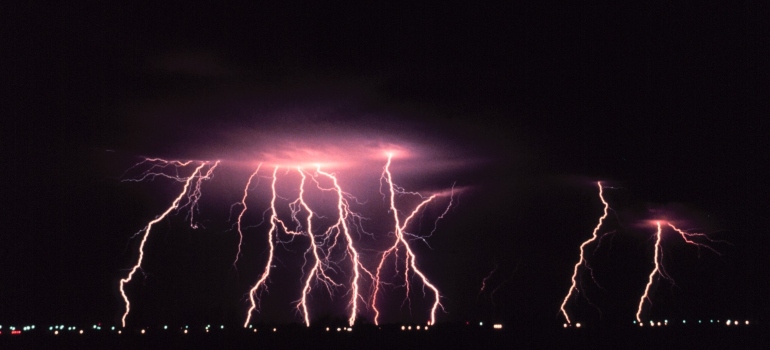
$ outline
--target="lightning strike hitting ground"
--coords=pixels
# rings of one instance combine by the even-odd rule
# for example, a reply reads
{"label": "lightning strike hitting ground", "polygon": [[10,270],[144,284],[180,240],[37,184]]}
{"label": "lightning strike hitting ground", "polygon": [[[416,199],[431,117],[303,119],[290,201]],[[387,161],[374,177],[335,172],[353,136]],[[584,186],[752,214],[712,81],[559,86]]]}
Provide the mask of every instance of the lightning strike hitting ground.
{"label": "lightning strike hitting ground", "polygon": [[258,308],[259,296],[256,295],[260,288],[263,287],[266,292],[267,288],[265,283],[269,276],[275,249],[273,238],[273,234],[276,232],[277,224],[279,220],[275,208],[275,203],[277,195],[275,188],[275,183],[276,185],[278,167],[274,168],[271,186],[272,190],[271,208],[270,227],[268,234],[268,242],[269,252],[268,259],[266,263],[264,271],[256,283],[250,290],[248,295],[251,305],[247,313],[247,316],[243,327],[248,327],[251,318],[252,312]]}
{"label": "lightning strike hitting ground", "polygon": [[353,278],[351,283],[352,289],[350,292],[351,296],[349,304],[350,314],[348,321],[350,326],[353,326],[358,312],[358,302],[361,297],[359,290],[360,287],[358,282],[361,276],[361,270],[370,276],[373,275],[361,264],[358,252],[354,246],[348,222],[350,216],[358,217],[350,212],[349,205],[335,175],[321,171],[319,166],[316,172],[332,180],[334,188],[338,196],[337,206],[338,212],[338,221],[325,232],[329,236],[334,235],[334,243],[330,249],[336,245],[338,235],[342,233],[347,243],[347,254],[349,255],[353,269]]}
{"label": "lightning strike hitting ground", "polygon": [[[663,265],[663,254],[661,245],[662,235],[662,230],[661,221],[656,221],[657,230],[655,236],[656,238],[654,248],[654,268],[650,274],[643,294],[640,298],[636,315],[636,321],[642,326],[641,315],[645,300],[652,303],[648,296],[656,275],[660,276],[668,280],[673,284],[674,281],[666,272]],[[693,241],[691,238],[702,238],[712,242],[716,242],[703,233],[689,233],[676,227],[668,222],[664,222],[681,236],[686,243],[697,246],[698,249],[703,248],[708,249],[718,255],[722,255],[711,247],[705,244]]]}
{"label": "lightning strike hitting ground", "polygon": [[567,324],[571,324],[571,321],[565,309],[566,304],[574,291],[579,292],[577,285],[577,280],[576,280],[580,266],[583,265],[590,270],[585,259],[585,247],[597,239],[597,234],[603,223],[603,222],[608,215],[609,206],[603,196],[603,188],[601,182],[597,182],[599,189],[599,196],[604,206],[603,216],[602,214],[597,225],[592,232],[592,237],[587,240],[580,245],[580,257],[578,261],[575,265],[571,279],[572,284],[560,307],[560,309],[566,320]]}
{"label": "lightning strike hitting ground", "polygon": [[302,181],[300,185],[300,195],[298,199],[302,207],[308,212],[307,223],[307,230],[310,241],[310,246],[305,253],[305,263],[303,266],[307,264],[307,257],[308,253],[312,253],[314,260],[313,266],[305,279],[304,285],[301,298],[297,303],[297,308],[303,315],[306,326],[310,327],[310,314],[308,310],[307,298],[311,290],[311,282],[314,280],[319,283],[323,284],[330,296],[333,295],[332,286],[337,287],[343,286],[337,283],[326,274],[326,271],[329,267],[328,261],[322,260],[321,256],[323,253],[316,241],[316,237],[312,229],[312,220],[314,213],[307,204],[304,199],[304,185],[307,177],[299,167],[298,170],[302,177]]}
{"label": "lightning strike hitting ground", "polygon": [[[381,180],[387,183],[390,196],[390,211],[393,215],[395,239],[393,244],[390,248],[383,252],[375,274],[373,298],[372,303],[372,307],[375,312],[374,322],[377,326],[380,313],[377,304],[379,288],[382,283],[381,278],[382,267],[391,253],[397,258],[399,246],[403,247],[405,251],[404,286],[406,289],[406,300],[409,300],[410,287],[409,276],[410,267],[413,273],[420,277],[424,287],[428,287],[434,293],[434,302],[430,312],[430,319],[429,324],[435,324],[435,314],[438,308],[443,307],[440,302],[440,295],[439,291],[427,278],[421,270],[417,267],[416,260],[416,256],[405,237],[408,233],[405,230],[410,222],[420,210],[434,199],[437,195],[432,195],[426,198],[418,193],[412,192],[406,192],[398,186],[394,184],[390,170],[390,166],[392,158],[392,154],[388,154],[388,160],[381,176]],[[406,194],[419,196],[422,200],[411,212],[407,217],[403,219],[403,224],[395,203],[396,198],[396,194]]]}
{"label": "lightning strike hitting ground", "polygon": [[[249,306],[243,327],[248,327],[255,311],[259,312],[262,292],[267,292],[276,252],[276,245],[293,242],[296,237],[306,237],[308,244],[303,254],[300,298],[293,303],[306,325],[311,326],[311,308],[308,299],[319,285],[333,299],[336,289],[346,289],[348,322],[351,327],[364,309],[373,310],[375,323],[379,320],[378,300],[381,296],[380,285],[388,283],[381,279],[382,266],[392,253],[398,262],[398,249],[404,251],[404,286],[407,292],[405,301],[409,300],[410,278],[418,275],[424,287],[431,290],[435,298],[430,311],[430,324],[434,324],[436,310],[441,307],[439,291],[418,267],[415,254],[408,242],[408,238],[424,240],[435,232],[438,221],[446,215],[453,202],[454,184],[451,192],[448,206],[436,219],[429,235],[424,237],[405,231],[415,216],[441,194],[425,196],[416,192],[407,192],[393,183],[390,168],[393,154],[388,154],[388,159],[380,178],[380,186],[387,182],[389,190],[389,211],[394,221],[394,240],[390,248],[378,254],[380,259],[375,274],[361,262],[361,251],[353,234],[366,234],[377,240],[374,234],[367,232],[362,225],[364,218],[352,210],[350,200],[358,201],[350,194],[344,191],[335,174],[322,170],[320,165],[314,165],[314,171],[298,166],[293,167],[277,165],[273,168],[270,186],[270,200],[267,239],[268,254],[260,276],[248,291]],[[123,181],[148,181],[157,178],[165,178],[184,183],[184,187],[168,209],[149,223],[140,233],[144,233],[139,249],[139,259],[130,272],[120,283],[120,290],[127,307],[122,319],[124,328],[131,304],[123,288],[141,268],[145,244],[153,226],[175,211],[188,207],[191,228],[197,228],[193,215],[197,213],[202,181],[210,179],[219,162],[167,161],[162,159],[146,158],[129,169],[149,165],[149,169],[136,178]],[[244,222],[250,209],[247,203],[252,186],[262,167],[261,162],[247,179],[240,202],[235,203],[230,207],[241,206],[235,224],[238,234],[237,252],[232,265],[236,267],[241,257],[244,234]],[[335,198],[334,215],[319,215],[307,198],[309,192],[322,199]],[[405,217],[396,207],[396,195],[416,196],[422,201]],[[299,194],[291,201],[278,194],[280,181],[282,193],[287,187]],[[180,170],[194,163],[198,164],[193,173],[185,177],[179,175]],[[278,201],[288,204],[290,215],[283,218]],[[364,281],[371,281],[371,287],[368,291],[364,289]],[[370,292],[369,304],[363,295]],[[296,169],[298,183],[292,181]],[[282,235],[288,236],[288,240],[282,240]]]}
{"label": "lightning strike hitting ground", "polygon": [[653,261],[655,266],[653,270],[650,274],[643,294],[640,299],[637,312],[636,317],[637,322],[641,325],[641,314],[644,300],[649,300],[648,294],[654,280],[654,278],[658,273],[662,272],[661,275],[665,278],[669,279],[668,275],[662,269],[661,271],[660,256],[662,255],[660,243],[661,243],[661,233],[662,231],[660,221],[656,222],[657,228],[656,235],[656,239],[654,247],[654,257]]}
{"label": "lightning strike hitting ground", "polygon": [[[178,168],[188,166],[193,161],[182,162],[148,158],[137,164],[152,163],[152,167],[147,171],[138,179],[130,179],[124,181],[139,181],[161,177],[169,178],[177,181],[184,182],[183,189],[168,208],[160,215],[150,221],[146,227],[140,232],[144,231],[138,251],[139,255],[137,263],[131,269],[127,276],[120,280],[120,292],[125,303],[126,308],[121,320],[123,327],[126,325],[126,319],[130,311],[130,302],[124,288],[126,284],[130,282],[136,272],[140,269],[144,256],[144,247],[150,234],[153,225],[163,220],[173,211],[189,206],[190,212],[191,227],[197,228],[193,221],[192,214],[195,210],[197,203],[201,196],[200,187],[202,181],[210,178],[214,168],[220,163],[218,161],[211,166],[209,168],[205,175],[201,175],[201,170],[210,162],[201,162],[190,176],[185,178],[181,177],[177,174],[173,175],[169,175],[161,171],[169,167],[173,167],[177,172]],[[188,193],[191,183],[197,178],[193,189]],[[180,206],[181,201],[185,198],[185,194],[187,194],[187,201]],[[156,173],[156,169],[160,171]]]}

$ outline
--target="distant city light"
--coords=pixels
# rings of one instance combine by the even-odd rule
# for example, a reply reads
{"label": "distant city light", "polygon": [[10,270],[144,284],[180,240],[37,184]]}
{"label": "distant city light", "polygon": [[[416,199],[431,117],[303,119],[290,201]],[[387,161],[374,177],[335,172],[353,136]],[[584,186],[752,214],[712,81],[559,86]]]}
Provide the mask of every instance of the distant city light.
{"label": "distant city light", "polygon": [[575,327],[576,325],[576,328],[580,328],[581,327],[581,323],[576,323]]}
{"label": "distant city light", "polygon": [[58,329],[57,331],[56,329],[54,332],[55,335],[58,335],[59,333]]}
{"label": "distant city light", "polygon": [[563,328],[567,328],[568,326],[567,322],[566,324],[565,322],[563,325]]}
{"label": "distant city light", "polygon": [[747,319],[745,322],[745,325],[749,325],[749,321]]}
{"label": "distant city light", "polygon": [[479,326],[483,326],[483,322],[479,322]]}
{"label": "distant city light", "polygon": [[493,324],[493,329],[498,329],[496,330],[502,329],[502,324]]}
{"label": "distant city light", "polygon": [[81,330],[83,329],[79,330],[79,334],[83,334],[83,330]]}
{"label": "distant city light", "polygon": [[401,328],[402,332],[403,331],[405,330],[405,326],[402,325]]}
{"label": "distant city light", "polygon": [[145,332],[145,329],[142,329],[141,332],[141,334],[145,334],[146,330]]}

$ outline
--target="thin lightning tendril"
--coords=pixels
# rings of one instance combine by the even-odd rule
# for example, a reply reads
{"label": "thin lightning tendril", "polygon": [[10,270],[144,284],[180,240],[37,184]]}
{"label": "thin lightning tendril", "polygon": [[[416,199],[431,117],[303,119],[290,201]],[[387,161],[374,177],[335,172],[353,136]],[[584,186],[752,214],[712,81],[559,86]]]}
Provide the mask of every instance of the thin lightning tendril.
{"label": "thin lightning tendril", "polygon": [[262,164],[260,164],[255,171],[251,175],[248,179],[245,187],[244,188],[244,193],[243,197],[241,201],[242,209],[237,219],[237,230],[239,234],[239,239],[237,249],[236,257],[233,263],[233,267],[235,268],[239,259],[241,255],[241,248],[243,239],[242,224],[242,219],[244,215],[247,210],[246,200],[248,195],[248,191],[250,186],[253,179],[258,173],[260,169]]}
{"label": "thin lightning tendril", "polygon": [[487,283],[492,276],[497,270],[499,266],[499,265],[495,263],[495,267],[489,272],[487,276],[482,279],[481,287],[479,293],[480,296],[483,291],[484,291],[487,285]]}

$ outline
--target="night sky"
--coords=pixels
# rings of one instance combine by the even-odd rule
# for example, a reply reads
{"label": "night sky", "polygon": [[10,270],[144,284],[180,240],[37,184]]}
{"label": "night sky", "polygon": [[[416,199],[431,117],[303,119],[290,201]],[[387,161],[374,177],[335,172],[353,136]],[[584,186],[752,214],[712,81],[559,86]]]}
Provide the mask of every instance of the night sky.
{"label": "night sky", "polygon": [[[570,314],[586,323],[630,324],[652,264],[654,227],[644,221],[663,218],[726,243],[711,243],[722,255],[687,245],[675,235],[664,235],[664,260],[676,286],[662,279],[656,286],[644,318],[725,318],[770,319],[770,275],[768,271],[770,128],[768,113],[768,7],[748,0],[707,4],[584,2],[504,2],[485,5],[451,1],[414,6],[374,1],[189,6],[180,2],[153,6],[21,6],[11,9],[13,19],[2,21],[6,111],[2,119],[4,160],[0,246],[0,323],[118,322],[124,308],[116,284],[136,260],[137,241],[129,238],[167,207],[181,187],[161,180],[148,183],[120,182],[125,171],[144,157],[223,160],[223,171],[204,184],[198,221],[207,229],[191,230],[182,213],[160,223],[147,245],[146,277],[133,281],[129,289],[138,306],[128,323],[241,323],[248,306],[244,297],[264,263],[264,226],[248,230],[242,267],[230,268],[237,239],[227,215],[231,204],[239,201],[249,169],[225,164],[254,162],[293,147],[302,137],[328,138],[317,150],[352,149],[351,163],[372,145],[397,145],[415,152],[414,160],[394,160],[395,181],[409,190],[428,191],[458,186],[457,201],[427,243],[414,242],[421,267],[442,292],[447,313],[438,313],[438,321],[488,320],[561,326],[560,308],[581,243],[588,238],[602,213],[596,180],[612,187],[603,192],[612,210],[601,233],[610,233],[589,257],[598,286],[584,273],[580,280],[585,293],[567,303]],[[283,323],[302,321],[290,305],[299,291],[297,254],[284,250],[258,321]],[[430,298],[412,295],[413,312],[399,308],[403,289],[387,292],[394,309],[386,322],[425,321]],[[350,191],[376,203],[382,160],[372,167],[374,176],[356,182]],[[318,302],[316,318],[346,318],[346,312]],[[441,208],[435,207],[421,221],[427,232]],[[483,278],[493,271],[486,290],[479,293]],[[254,201],[255,216],[267,208]],[[343,177],[347,169],[331,169]]]}

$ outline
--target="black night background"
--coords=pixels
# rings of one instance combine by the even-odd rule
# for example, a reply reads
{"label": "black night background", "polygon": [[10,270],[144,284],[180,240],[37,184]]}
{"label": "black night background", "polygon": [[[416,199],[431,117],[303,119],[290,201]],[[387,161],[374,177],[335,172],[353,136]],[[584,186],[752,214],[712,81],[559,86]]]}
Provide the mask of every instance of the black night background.
{"label": "black night background", "polygon": [[[585,292],[569,300],[566,309],[589,329],[631,326],[652,265],[655,228],[645,220],[668,219],[722,242],[709,243],[722,255],[688,245],[675,235],[664,236],[664,263],[675,284],[659,278],[642,318],[660,320],[749,319],[764,330],[770,321],[769,216],[770,124],[767,120],[770,41],[767,4],[751,1],[685,3],[661,1],[622,2],[584,1],[395,3],[386,1],[353,2],[188,3],[72,5],[4,4],[2,27],[4,93],[2,199],[0,246],[0,337],[7,337],[6,324],[119,324],[124,307],[117,284],[137,258],[134,234],[165,209],[179,190],[179,185],[158,180],[146,183],[120,182],[125,171],[146,156],[179,159],[239,159],[268,152],[283,138],[308,134],[368,138],[375,130],[392,139],[423,145],[423,158],[455,164],[436,171],[409,170],[393,176],[406,189],[462,187],[456,202],[426,245],[414,240],[420,265],[444,296],[436,324],[503,323],[509,336],[564,333],[561,307],[582,242],[589,238],[602,212],[596,181],[606,183],[605,198],[611,207],[600,248],[587,250],[597,284],[584,272],[578,279]],[[135,305],[129,327],[191,324],[240,326],[248,306],[245,296],[264,264],[264,229],[251,228],[244,241],[244,266],[230,267],[237,238],[228,219],[231,204],[239,201],[248,172],[216,176],[204,184],[198,221],[207,228],[192,231],[181,213],[161,222],[148,243],[143,275],[129,285]],[[266,324],[301,323],[291,303],[300,291],[297,255],[284,251],[257,321]],[[424,323],[430,298],[412,297],[413,312],[401,307],[403,291],[391,290],[389,323]],[[342,303],[336,307],[317,306],[313,319],[320,323],[347,319]],[[768,341],[766,335],[738,346]]]}

